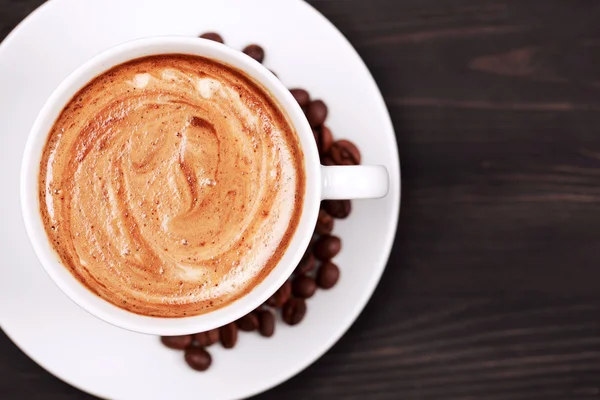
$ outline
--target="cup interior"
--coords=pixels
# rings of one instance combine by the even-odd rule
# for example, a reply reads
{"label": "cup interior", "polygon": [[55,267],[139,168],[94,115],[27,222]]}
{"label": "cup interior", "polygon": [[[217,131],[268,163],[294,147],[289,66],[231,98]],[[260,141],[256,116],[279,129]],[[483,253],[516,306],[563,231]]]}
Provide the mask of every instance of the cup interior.
{"label": "cup interior", "polygon": [[[211,41],[187,37],[156,37],[135,40],[110,49],[96,56],[77,69],[59,85],[44,105],[33,125],[24,152],[21,171],[20,194],[22,212],[27,232],[35,252],[46,272],[66,295],[83,309],[107,322],[122,328],[143,333],[161,335],[179,335],[204,331],[224,325],[241,317],[264,303],[288,278],[303,255],[310,241],[317,217],[321,198],[321,171],[318,153],[311,129],[300,107],[285,86],[266,68],[243,53]],[[242,71],[265,89],[287,115],[288,119],[295,129],[304,155],[304,164],[306,180],[305,193],[300,219],[294,235],[283,257],[274,269],[257,285],[245,295],[231,303],[202,315],[178,318],[162,318],[139,315],[122,309],[95,295],[80,283],[60,262],[47,237],[40,213],[38,178],[42,153],[50,130],[63,109],[77,92],[97,76],[117,65],[137,58],[161,54],[189,54],[213,59]]]}

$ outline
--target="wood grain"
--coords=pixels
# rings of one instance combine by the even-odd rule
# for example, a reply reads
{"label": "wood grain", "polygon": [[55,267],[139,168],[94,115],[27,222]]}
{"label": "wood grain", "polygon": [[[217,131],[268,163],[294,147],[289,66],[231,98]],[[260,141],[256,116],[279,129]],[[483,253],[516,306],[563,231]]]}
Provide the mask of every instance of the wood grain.
{"label": "wood grain", "polygon": [[[345,337],[322,359],[293,379],[257,399],[427,399],[459,400],[600,399],[600,66],[600,3],[594,0],[311,0],[312,4],[342,30],[365,60],[383,92],[397,132],[403,170],[403,200],[400,225],[393,252],[384,277],[368,307]],[[6,337],[0,337],[0,398],[84,399],[89,397],[56,380],[24,356]],[[42,0],[0,0],[0,35],[4,35]]]}

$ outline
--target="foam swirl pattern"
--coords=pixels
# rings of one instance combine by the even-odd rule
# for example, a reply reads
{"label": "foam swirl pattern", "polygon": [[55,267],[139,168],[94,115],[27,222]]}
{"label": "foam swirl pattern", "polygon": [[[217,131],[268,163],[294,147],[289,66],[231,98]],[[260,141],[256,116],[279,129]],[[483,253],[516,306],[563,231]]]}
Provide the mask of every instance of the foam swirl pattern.
{"label": "foam swirl pattern", "polygon": [[297,226],[305,189],[302,155],[296,134],[286,117],[265,91],[239,71],[203,58],[179,55],[164,55],[135,60],[107,71],[83,88],[63,110],[50,133],[43,153],[39,178],[40,207],[47,233],[61,261],[82,284],[101,297],[122,308],[143,315],[162,317],[183,317],[201,314],[226,305],[251,290],[272,270],[284,253]]}

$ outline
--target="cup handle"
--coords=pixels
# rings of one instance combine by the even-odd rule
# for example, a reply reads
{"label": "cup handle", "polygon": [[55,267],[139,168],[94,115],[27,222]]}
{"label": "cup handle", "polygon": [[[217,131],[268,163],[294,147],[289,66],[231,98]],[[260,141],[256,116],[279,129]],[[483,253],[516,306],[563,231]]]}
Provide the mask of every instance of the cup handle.
{"label": "cup handle", "polygon": [[389,188],[389,175],[387,169],[383,166],[364,166],[321,166],[322,174],[322,200],[355,199],[382,198],[387,195]]}

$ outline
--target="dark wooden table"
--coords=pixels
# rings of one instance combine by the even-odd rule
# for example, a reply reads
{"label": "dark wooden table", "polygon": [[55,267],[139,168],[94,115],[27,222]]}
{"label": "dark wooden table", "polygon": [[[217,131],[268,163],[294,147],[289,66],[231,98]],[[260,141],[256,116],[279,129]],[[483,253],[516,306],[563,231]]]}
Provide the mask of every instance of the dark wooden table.
{"label": "dark wooden table", "polygon": [[[403,168],[403,203],[397,240],[386,273],[368,307],[346,336],[323,358],[292,380],[258,398],[265,399],[432,399],[457,400],[600,399],[600,1],[590,0],[312,0],[313,4],[338,26],[363,56],[382,90],[396,127]],[[4,335],[0,335],[0,399],[83,399],[88,397],[51,376],[23,355]],[[0,0],[0,39],[43,0]]]}

